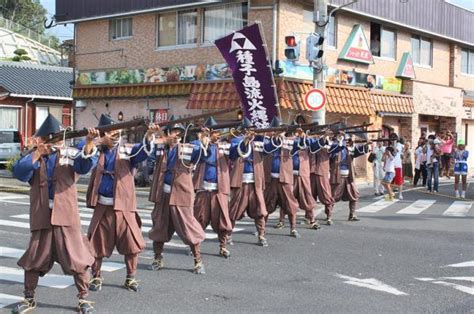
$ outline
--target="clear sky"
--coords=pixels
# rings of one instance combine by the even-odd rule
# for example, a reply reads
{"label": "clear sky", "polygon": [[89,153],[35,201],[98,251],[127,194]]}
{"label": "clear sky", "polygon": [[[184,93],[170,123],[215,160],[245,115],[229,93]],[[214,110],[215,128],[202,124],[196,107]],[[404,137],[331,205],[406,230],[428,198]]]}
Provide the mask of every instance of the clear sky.
{"label": "clear sky", "polygon": [[450,1],[447,1],[452,3],[468,9],[474,11],[474,0],[448,0]]}
{"label": "clear sky", "polygon": [[[72,24],[71,24],[66,26],[66,27],[62,25],[58,25],[54,27],[47,30],[47,32],[55,35],[62,41],[73,38],[73,30],[74,28]],[[55,0],[40,0],[40,3],[45,7],[48,12],[48,17],[54,16],[55,12]],[[99,1],[101,0],[96,0]]]}

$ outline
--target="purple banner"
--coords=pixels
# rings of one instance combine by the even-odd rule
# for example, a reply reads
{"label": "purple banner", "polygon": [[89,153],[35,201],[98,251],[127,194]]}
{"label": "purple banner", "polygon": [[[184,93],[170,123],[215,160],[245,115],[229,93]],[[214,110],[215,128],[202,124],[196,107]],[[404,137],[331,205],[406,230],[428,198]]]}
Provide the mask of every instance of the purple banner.
{"label": "purple banner", "polygon": [[216,40],[215,43],[231,69],[235,85],[241,99],[245,116],[252,121],[253,125],[258,128],[264,128],[269,126],[273,117],[278,116],[278,105],[272,72],[269,61],[258,24],[253,24],[223,38]]}

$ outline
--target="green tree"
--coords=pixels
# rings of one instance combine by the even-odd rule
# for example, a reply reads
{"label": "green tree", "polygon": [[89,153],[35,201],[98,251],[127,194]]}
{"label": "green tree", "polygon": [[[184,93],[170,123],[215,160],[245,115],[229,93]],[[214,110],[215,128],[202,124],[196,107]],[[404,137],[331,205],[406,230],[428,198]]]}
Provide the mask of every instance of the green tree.
{"label": "green tree", "polygon": [[44,34],[45,29],[43,24],[46,17],[47,11],[40,3],[39,0],[0,0],[0,14],[5,18],[13,21],[21,25],[27,29],[30,29],[40,34]]}
{"label": "green tree", "polygon": [[32,59],[28,56],[26,55],[28,54],[27,51],[25,49],[19,48],[14,51],[15,56],[11,59],[11,61],[18,62],[26,61],[30,61]]}

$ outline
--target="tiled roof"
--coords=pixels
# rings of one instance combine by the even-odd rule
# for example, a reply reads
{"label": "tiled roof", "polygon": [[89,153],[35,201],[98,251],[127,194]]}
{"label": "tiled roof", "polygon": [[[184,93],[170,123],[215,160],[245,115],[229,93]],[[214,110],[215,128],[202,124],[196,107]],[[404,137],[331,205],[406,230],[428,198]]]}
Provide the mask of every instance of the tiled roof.
{"label": "tiled roof", "polygon": [[397,93],[383,92],[375,91],[371,91],[372,102],[376,111],[384,112],[397,113],[412,114],[414,111],[413,96],[405,95],[401,95]]}
{"label": "tiled roof", "polygon": [[346,85],[326,84],[327,108],[327,112],[360,115],[374,115],[375,112],[371,104],[371,99],[369,90],[365,88]]}
{"label": "tiled roof", "polygon": [[73,92],[74,99],[103,98],[137,97],[143,97],[152,96],[156,97],[171,96],[179,96],[190,95],[192,84],[179,82],[175,83],[172,83],[148,84],[132,85],[98,86],[76,87]]}
{"label": "tiled roof", "polygon": [[32,96],[54,97],[71,98],[72,94],[72,90],[69,83],[73,80],[73,68],[36,65],[24,62],[0,62],[0,85],[11,93],[16,94]]}
{"label": "tiled roof", "polygon": [[216,82],[194,83],[192,87],[188,102],[188,109],[218,109],[239,107],[241,103],[233,81],[220,81]]}

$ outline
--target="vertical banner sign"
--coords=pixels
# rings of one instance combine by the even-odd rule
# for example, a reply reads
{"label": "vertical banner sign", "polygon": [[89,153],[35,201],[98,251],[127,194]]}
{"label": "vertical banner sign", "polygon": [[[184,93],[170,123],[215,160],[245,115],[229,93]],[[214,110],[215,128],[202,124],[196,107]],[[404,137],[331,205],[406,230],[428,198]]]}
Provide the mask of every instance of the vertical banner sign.
{"label": "vertical banner sign", "polygon": [[265,128],[269,126],[273,117],[278,116],[278,106],[275,87],[272,73],[269,61],[258,24],[253,24],[225,37],[216,40],[215,44],[220,51],[232,71],[233,79],[242,102],[245,115],[253,124],[256,128]]}

